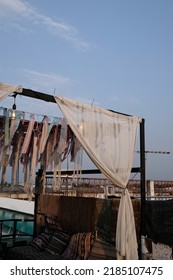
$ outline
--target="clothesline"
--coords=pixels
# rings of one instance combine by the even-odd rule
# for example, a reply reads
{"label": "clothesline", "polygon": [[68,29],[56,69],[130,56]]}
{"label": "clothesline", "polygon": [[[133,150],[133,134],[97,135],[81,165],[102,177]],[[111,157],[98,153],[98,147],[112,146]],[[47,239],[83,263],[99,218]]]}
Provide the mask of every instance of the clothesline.
{"label": "clothesline", "polygon": [[[34,113],[26,111],[16,110],[16,113],[24,115],[28,115],[29,116],[33,115],[35,116],[44,118],[45,116],[51,119],[55,119],[59,120],[60,119],[65,119],[62,117],[56,117],[51,115],[36,113],[34,111]],[[1,110],[3,111],[5,109],[10,111],[8,112],[12,112],[12,109],[11,108],[1,107],[0,108],[0,112]]]}
{"label": "clothesline", "polygon": [[[23,169],[24,177],[24,189],[30,194],[32,194],[33,188],[35,181],[35,174],[39,164],[43,169],[45,173],[47,169],[54,170],[53,183],[52,187],[54,191],[60,188],[61,170],[61,164],[70,154],[71,158],[71,161],[74,162],[74,169],[79,166],[79,162],[78,153],[80,153],[81,147],[78,140],[74,135],[68,124],[66,123],[65,119],[57,118],[50,122],[46,115],[41,122],[35,121],[34,115],[30,114],[30,120],[23,120],[22,118],[10,119],[9,110],[4,108],[4,115],[0,117],[0,167],[2,171],[1,186],[2,187],[6,179],[7,166],[11,166],[11,183],[12,189],[15,184],[17,171],[18,168]],[[56,178],[58,171],[58,185]],[[20,161],[20,167],[18,166]]]}

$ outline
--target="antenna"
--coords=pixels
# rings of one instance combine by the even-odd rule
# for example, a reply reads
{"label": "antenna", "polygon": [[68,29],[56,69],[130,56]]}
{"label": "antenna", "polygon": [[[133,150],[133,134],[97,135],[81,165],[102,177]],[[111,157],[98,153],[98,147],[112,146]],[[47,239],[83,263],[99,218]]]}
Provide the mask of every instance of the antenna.
{"label": "antenna", "polygon": [[[152,154],[170,154],[170,152],[164,151],[150,151],[146,150],[145,153],[147,154],[151,153]],[[136,153],[140,153],[140,151],[136,151]]]}
{"label": "antenna", "polygon": [[95,100],[95,97],[92,101],[91,106],[92,106]]}
{"label": "antenna", "polygon": [[[145,154],[162,154],[167,155],[171,153],[168,151],[156,151],[150,150],[152,151],[146,150],[145,149]],[[136,153],[140,153],[140,151],[135,151]],[[145,156],[145,161],[146,163],[147,159]],[[147,180],[147,177],[146,178]]]}

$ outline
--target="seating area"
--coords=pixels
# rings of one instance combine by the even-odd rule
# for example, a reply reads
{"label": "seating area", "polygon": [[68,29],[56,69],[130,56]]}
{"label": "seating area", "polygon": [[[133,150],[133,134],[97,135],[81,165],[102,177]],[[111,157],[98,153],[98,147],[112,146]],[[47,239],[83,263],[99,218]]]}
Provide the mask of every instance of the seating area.
{"label": "seating area", "polygon": [[56,216],[50,215],[46,215],[46,220],[45,227],[41,233],[31,241],[28,245],[9,248],[5,256],[5,259],[18,260],[61,260],[97,260],[116,259],[115,244],[107,242],[97,236],[97,232],[82,232],[73,234],[63,231],[58,221]]}
{"label": "seating area", "polygon": [[[91,197],[81,197],[59,196],[55,194],[41,194],[38,196],[35,219],[35,238],[26,245],[7,248],[4,258],[14,260],[40,260],[58,260],[62,259],[69,260],[109,260],[116,259],[116,251],[115,247],[116,231],[117,216],[120,199],[102,199]],[[139,228],[140,216],[139,212],[140,206],[139,200],[132,200],[133,204],[135,217],[137,236],[139,236]]]}

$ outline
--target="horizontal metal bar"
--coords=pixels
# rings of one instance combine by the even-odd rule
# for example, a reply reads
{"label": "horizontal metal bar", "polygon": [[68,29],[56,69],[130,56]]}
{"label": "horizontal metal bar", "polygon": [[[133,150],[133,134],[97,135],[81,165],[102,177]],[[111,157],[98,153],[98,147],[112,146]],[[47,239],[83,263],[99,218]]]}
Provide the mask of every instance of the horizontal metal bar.
{"label": "horizontal metal bar", "polygon": [[19,92],[15,92],[15,95],[21,95],[27,97],[33,98],[41,100],[48,102],[56,103],[55,99],[53,95],[46,94],[41,92],[34,91],[30,89],[27,89],[23,88],[22,92],[18,93]]}
{"label": "horizontal metal bar", "polygon": [[0,223],[7,222],[32,222],[35,220],[33,219],[0,219]]}
{"label": "horizontal metal bar", "polygon": [[[80,171],[82,172],[80,173],[85,174],[101,174],[102,172],[98,169],[85,169]],[[74,170],[62,170],[61,173],[61,175],[73,175],[74,173],[77,174],[77,171],[74,172]],[[137,173],[141,171],[141,168],[139,167],[135,167],[131,169],[132,174],[133,173]],[[46,176],[53,176],[53,171],[47,171],[46,174]],[[58,175],[58,172],[57,173]]]}

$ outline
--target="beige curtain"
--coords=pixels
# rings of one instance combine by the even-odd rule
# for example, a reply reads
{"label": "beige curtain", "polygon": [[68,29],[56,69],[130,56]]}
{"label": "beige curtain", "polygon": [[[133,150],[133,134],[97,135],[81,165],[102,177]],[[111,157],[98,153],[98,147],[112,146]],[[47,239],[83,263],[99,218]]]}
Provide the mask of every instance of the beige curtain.
{"label": "beige curtain", "polygon": [[14,92],[20,92],[21,88],[18,86],[19,87],[10,85],[4,83],[0,83],[0,101],[1,101],[3,100]]}
{"label": "beige curtain", "polygon": [[[133,210],[128,190],[125,190],[130,176],[134,152],[137,130],[140,120],[140,118],[133,116],[128,116],[112,112],[108,110],[92,105],[74,101],[60,96],[56,96],[55,99],[63,114],[74,133],[89,156],[94,163],[108,179],[112,181],[116,185],[122,188],[123,192],[119,210],[116,237],[116,248],[119,253],[118,256],[124,257],[127,259],[138,259],[137,248],[137,244]],[[128,229],[131,224],[131,230]],[[129,242],[131,243],[129,247]]]}
{"label": "beige curtain", "polygon": [[130,196],[128,191],[127,188],[122,192],[122,196],[120,202],[117,220],[116,237],[116,243],[117,257],[118,259],[122,259],[124,258],[128,260],[134,260],[138,259],[138,255],[137,251],[138,249],[136,235],[136,229],[135,225],[133,208]]}

